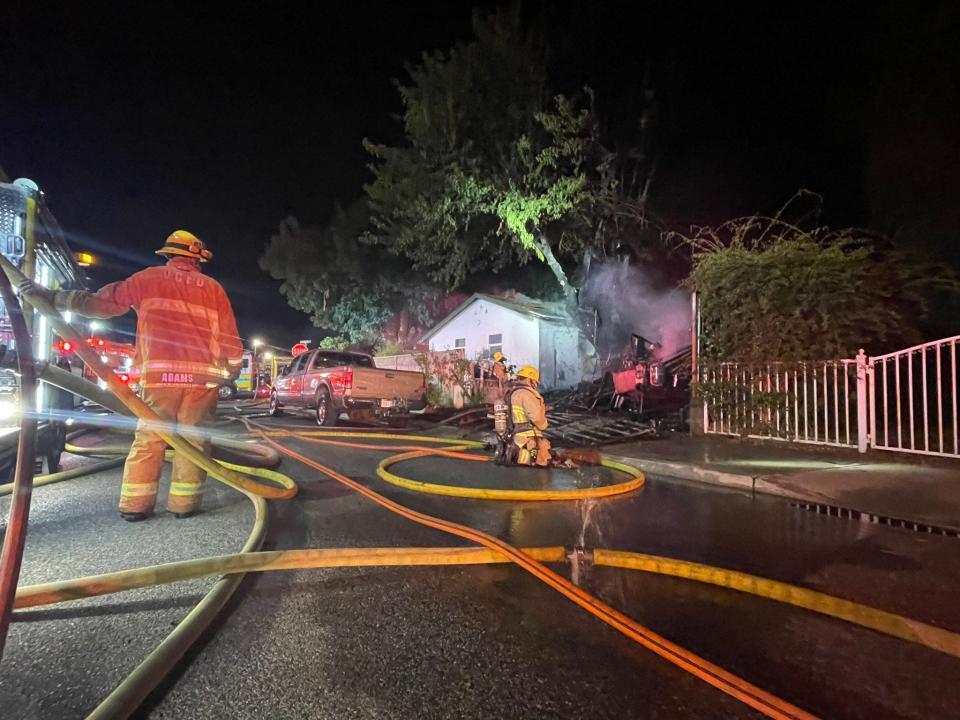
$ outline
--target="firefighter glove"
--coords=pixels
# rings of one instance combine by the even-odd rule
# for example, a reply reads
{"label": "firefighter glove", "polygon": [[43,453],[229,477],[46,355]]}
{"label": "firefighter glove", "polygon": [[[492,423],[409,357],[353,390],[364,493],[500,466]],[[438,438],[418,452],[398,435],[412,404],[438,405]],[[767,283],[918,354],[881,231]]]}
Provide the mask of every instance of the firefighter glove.
{"label": "firefighter glove", "polygon": [[50,305],[54,305],[56,295],[55,291],[46,288],[32,280],[26,279],[19,283],[17,287],[21,294],[29,300],[31,295],[35,298],[41,298],[47,301]]}

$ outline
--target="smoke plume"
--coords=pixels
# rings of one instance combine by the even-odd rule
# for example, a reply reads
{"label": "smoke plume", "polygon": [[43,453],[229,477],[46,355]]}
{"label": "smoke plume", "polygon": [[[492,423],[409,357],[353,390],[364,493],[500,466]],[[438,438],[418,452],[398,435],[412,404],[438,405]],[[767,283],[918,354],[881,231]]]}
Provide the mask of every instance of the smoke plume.
{"label": "smoke plume", "polygon": [[690,345],[691,329],[690,296],[687,291],[657,281],[654,273],[639,267],[629,265],[626,261],[607,260],[593,263],[580,293],[580,306],[584,309],[596,309],[599,316],[596,345],[601,355],[621,352],[629,346],[631,333],[636,333],[651,341],[663,345],[657,355],[667,357]]}

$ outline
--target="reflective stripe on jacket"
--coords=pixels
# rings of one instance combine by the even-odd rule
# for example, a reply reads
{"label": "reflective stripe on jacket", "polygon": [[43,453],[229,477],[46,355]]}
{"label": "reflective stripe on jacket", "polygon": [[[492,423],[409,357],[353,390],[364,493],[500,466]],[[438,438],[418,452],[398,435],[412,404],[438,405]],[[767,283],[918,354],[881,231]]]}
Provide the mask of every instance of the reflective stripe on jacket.
{"label": "reflective stripe on jacket", "polygon": [[514,426],[520,433],[530,433],[531,429],[538,432],[544,430],[548,425],[545,406],[542,396],[532,387],[522,385],[513,390],[510,397],[512,418]]}
{"label": "reflective stripe on jacket", "polygon": [[147,268],[122,281],[109,284],[96,293],[77,291],[58,293],[57,306],[86,317],[106,318],[124,315],[131,307],[138,313],[136,363],[141,367],[143,387],[202,386],[219,385],[236,375],[242,363],[243,349],[232,308],[226,293],[217,281],[201,273],[196,263],[186,258],[172,258],[166,265]]}

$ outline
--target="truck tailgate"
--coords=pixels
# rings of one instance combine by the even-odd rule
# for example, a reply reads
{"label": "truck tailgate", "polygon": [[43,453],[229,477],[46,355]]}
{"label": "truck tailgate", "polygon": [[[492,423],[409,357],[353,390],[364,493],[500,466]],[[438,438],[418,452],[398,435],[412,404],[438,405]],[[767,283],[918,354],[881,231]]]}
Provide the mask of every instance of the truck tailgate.
{"label": "truck tailgate", "polygon": [[423,373],[414,371],[392,370],[373,368],[354,367],[352,387],[346,394],[350,397],[358,400],[362,399],[389,400],[396,398],[411,400],[419,399],[425,391]]}

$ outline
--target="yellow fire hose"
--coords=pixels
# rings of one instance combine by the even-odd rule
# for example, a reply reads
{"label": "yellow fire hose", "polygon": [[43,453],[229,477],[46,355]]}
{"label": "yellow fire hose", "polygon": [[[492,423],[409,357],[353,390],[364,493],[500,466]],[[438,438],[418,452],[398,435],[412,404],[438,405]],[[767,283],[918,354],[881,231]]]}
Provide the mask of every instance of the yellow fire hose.
{"label": "yellow fire hose", "polygon": [[[422,482],[399,476],[387,470],[394,464],[435,454],[434,452],[421,450],[395,455],[384,459],[378,465],[377,474],[380,478],[396,486],[419,492],[472,499],[511,501],[564,501],[608,497],[631,492],[640,488],[646,482],[643,474],[633,468],[605,458],[600,462],[603,466],[622,471],[632,478],[620,483],[562,490],[522,489],[479,488]],[[485,457],[476,460],[489,460]]]}
{"label": "yellow fire hose", "polygon": [[[56,472],[42,476],[37,476],[32,480],[34,488],[67,480],[114,468],[123,464],[125,458],[116,458],[75,467],[69,470]],[[12,492],[14,488],[14,483],[0,484],[0,497]]]}
{"label": "yellow fire hose", "polygon": [[[388,471],[392,465],[408,460],[437,455],[473,461],[488,462],[492,457],[456,452],[465,449],[486,447],[483,442],[463,440],[451,440],[429,436],[375,432],[335,431],[312,431],[292,433],[282,430],[263,432],[268,437],[294,437],[316,443],[360,449],[383,450],[406,450],[410,452],[390,456],[379,462],[376,475],[390,484],[412,491],[462,498],[505,501],[566,501],[607,497],[632,492],[643,486],[645,479],[644,474],[632,467],[598,455],[591,462],[627,474],[629,479],[625,482],[565,490],[481,488],[448,484],[427,483],[403,477]],[[331,438],[357,438],[387,440],[401,440],[452,445],[445,450],[427,449],[414,446],[386,446],[337,441]]]}
{"label": "yellow fire hose", "polygon": [[[512,561],[498,549],[484,548],[355,548],[351,549],[306,549],[261,553],[245,551],[238,554],[172,563],[20,588],[15,606],[19,609],[211,575],[229,574],[238,579],[245,572],[305,568],[499,563]],[[960,657],[960,635],[903,617],[838,598],[768,579],[685,561],[636,553],[597,549],[591,554],[595,565],[639,570],[694,580],[749,593],[835,617],[943,652]],[[106,701],[91,717],[115,717],[117,712],[125,713],[129,699],[122,696],[126,685],[134,688],[146,679],[151,688],[155,682],[151,672],[129,678],[118,690],[120,698]],[[393,451],[397,447],[342,442],[343,438],[372,438],[372,434],[337,431],[312,431],[305,439]],[[425,442],[452,448],[479,444],[431,437],[377,433],[377,439]],[[562,562],[567,555],[563,547],[522,549],[524,554],[539,562]],[[775,717],[810,717],[802,711],[784,714],[767,707],[765,712]],[[418,454],[457,455],[445,449],[420,447]],[[101,454],[101,447],[82,448],[88,454]],[[272,436],[292,436],[287,431],[268,433]],[[114,453],[121,448],[108,448]]]}
{"label": "yellow fire hose", "polygon": [[[67,580],[19,587],[16,598],[17,610],[222,574],[342,567],[433,566],[509,563],[509,559],[498,552],[482,547],[324,548],[242,553],[175,562]],[[892,613],[809,589],[732,570],[666,557],[626,551],[595,549],[584,554],[593,565],[632,570],[696,581],[788,604],[848,622],[960,658],[960,634]],[[561,546],[521,548],[523,552],[541,562],[565,562],[569,551]]]}

